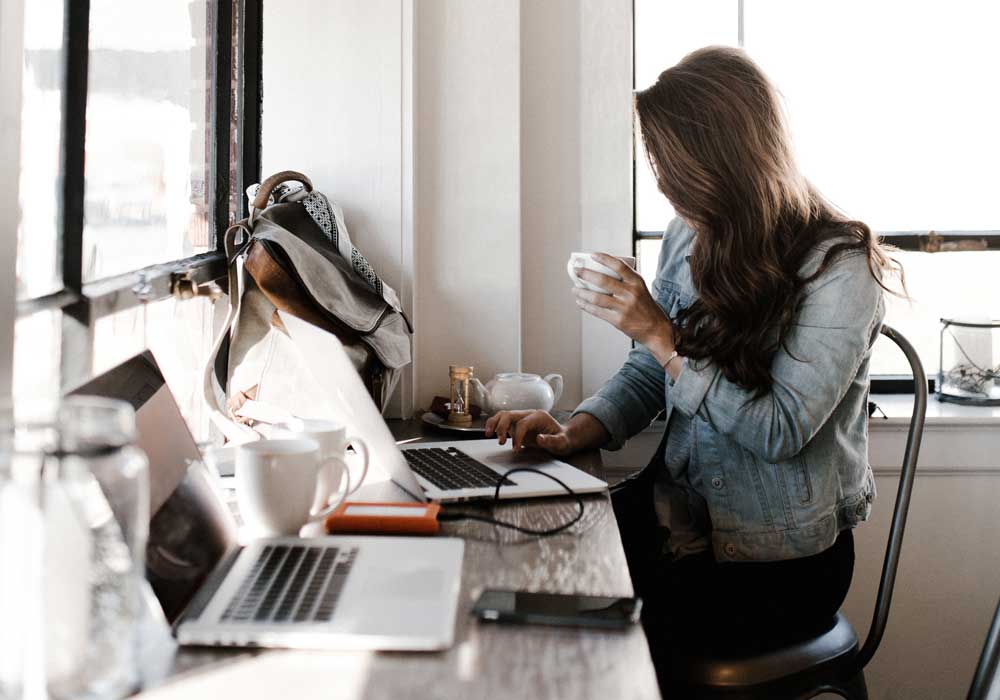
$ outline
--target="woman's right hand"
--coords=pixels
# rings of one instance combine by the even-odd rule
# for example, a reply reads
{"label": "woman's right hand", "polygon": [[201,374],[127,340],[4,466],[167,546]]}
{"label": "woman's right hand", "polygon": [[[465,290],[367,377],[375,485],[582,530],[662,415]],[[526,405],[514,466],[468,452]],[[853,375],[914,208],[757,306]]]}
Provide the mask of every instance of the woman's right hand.
{"label": "woman's right hand", "polygon": [[567,428],[546,411],[536,410],[519,410],[515,411],[500,411],[488,419],[485,425],[485,436],[488,438],[496,435],[501,446],[511,437],[514,453],[526,447],[537,447],[557,456],[566,456],[577,450],[572,444]]}

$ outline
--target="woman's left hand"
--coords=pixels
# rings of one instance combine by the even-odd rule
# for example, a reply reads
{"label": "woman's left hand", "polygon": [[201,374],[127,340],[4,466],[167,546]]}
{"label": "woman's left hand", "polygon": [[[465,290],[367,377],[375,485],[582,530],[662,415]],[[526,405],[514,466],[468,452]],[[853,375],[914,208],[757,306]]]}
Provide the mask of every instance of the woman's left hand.
{"label": "woman's left hand", "polygon": [[661,363],[665,362],[674,348],[673,329],[672,323],[650,294],[641,276],[618,258],[602,253],[593,253],[593,259],[622,276],[621,280],[584,268],[578,268],[575,273],[581,279],[610,292],[606,294],[575,287],[573,291],[578,306],[595,317],[603,319],[652,352]]}

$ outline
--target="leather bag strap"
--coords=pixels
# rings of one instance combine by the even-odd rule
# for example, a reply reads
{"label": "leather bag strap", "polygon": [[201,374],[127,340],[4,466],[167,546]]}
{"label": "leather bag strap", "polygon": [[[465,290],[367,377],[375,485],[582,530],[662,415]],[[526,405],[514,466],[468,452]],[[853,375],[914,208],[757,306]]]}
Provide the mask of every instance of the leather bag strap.
{"label": "leather bag strap", "polygon": [[[225,405],[220,405],[219,399],[220,393],[224,398],[225,392],[218,384],[215,374],[215,366],[223,344],[233,329],[239,316],[242,298],[241,272],[238,261],[240,254],[250,242],[251,231],[242,221],[228,228],[225,234],[224,244],[227,257],[229,293],[230,304],[228,314],[214,342],[203,370],[203,396],[209,410],[209,417],[216,426],[231,442],[240,443],[259,439],[259,435],[248,426],[240,424],[228,417]],[[238,246],[237,239],[240,234],[244,235],[242,241]]]}
{"label": "leather bag strap", "polygon": [[268,203],[268,199],[275,188],[286,181],[296,181],[302,183],[307,193],[313,191],[313,186],[310,179],[305,175],[296,171],[286,170],[274,174],[265,179],[261,184],[251,204],[254,209],[261,210],[267,207]]}

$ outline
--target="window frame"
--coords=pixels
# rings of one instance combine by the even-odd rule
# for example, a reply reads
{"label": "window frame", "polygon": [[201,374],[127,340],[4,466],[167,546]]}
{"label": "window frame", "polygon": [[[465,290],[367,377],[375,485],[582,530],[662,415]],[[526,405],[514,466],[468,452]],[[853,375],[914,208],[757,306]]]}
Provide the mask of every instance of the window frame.
{"label": "window frame", "polygon": [[[262,24],[263,0],[209,0],[215,22],[212,115],[213,134],[210,160],[212,191],[211,219],[215,242],[215,250],[87,283],[83,282],[83,247],[85,176],[84,171],[90,23],[90,0],[66,0],[63,38],[64,58],[63,110],[60,151],[61,199],[59,203],[57,241],[62,288],[53,293],[16,301],[17,320],[43,311],[61,310],[60,388],[65,389],[90,378],[93,355],[94,326],[98,319],[151,302],[198,293],[199,287],[216,283],[226,292],[227,269],[223,234],[230,224],[231,178],[231,127],[234,111],[237,117],[237,161],[235,191],[241,204],[238,216],[246,217],[248,204],[242,194],[246,185],[260,180],[262,73]],[[236,78],[234,105],[233,74]],[[234,34],[238,50],[234,53]]]}
{"label": "window frame", "polygon": [[[949,230],[945,231],[925,230],[877,232],[884,242],[904,251],[915,251],[931,253],[942,253],[972,251],[1000,250],[1000,230]],[[913,378],[911,374],[903,375],[873,375],[870,380],[872,394],[884,394],[913,393]],[[638,187],[638,165],[635,147],[633,153],[633,202],[632,215],[633,255],[638,257],[638,242],[648,240],[662,240],[664,231],[640,231],[637,227]],[[737,6],[738,18],[738,47],[744,47],[744,0],[738,0]],[[633,31],[632,42],[632,56],[633,90],[638,89],[635,82],[636,70],[636,35]],[[933,393],[936,379],[928,377],[929,391]],[[632,6],[633,27],[636,22],[634,0]]]}

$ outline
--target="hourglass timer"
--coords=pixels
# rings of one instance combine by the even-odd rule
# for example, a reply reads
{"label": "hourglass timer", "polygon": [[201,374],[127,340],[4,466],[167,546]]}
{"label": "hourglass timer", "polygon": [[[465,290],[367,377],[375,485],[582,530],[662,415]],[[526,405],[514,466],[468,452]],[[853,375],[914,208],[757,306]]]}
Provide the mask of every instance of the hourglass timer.
{"label": "hourglass timer", "polygon": [[449,365],[450,383],[450,404],[447,422],[454,425],[467,426],[471,424],[472,418],[470,411],[469,394],[469,387],[473,371],[473,367]]}

